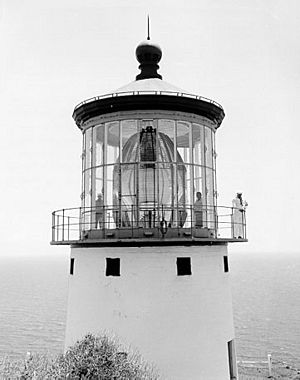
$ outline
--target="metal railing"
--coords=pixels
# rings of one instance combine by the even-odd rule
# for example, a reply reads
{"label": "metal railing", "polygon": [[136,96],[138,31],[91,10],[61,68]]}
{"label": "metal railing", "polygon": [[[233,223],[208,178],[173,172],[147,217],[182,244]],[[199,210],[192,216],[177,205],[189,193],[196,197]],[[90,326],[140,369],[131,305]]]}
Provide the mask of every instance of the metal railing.
{"label": "metal railing", "polygon": [[218,103],[208,98],[201,96],[188,93],[171,91],[158,91],[154,90],[150,91],[142,90],[144,91],[127,91],[111,93],[98,96],[87,99],[81,102],[77,105],[76,105],[74,110],[78,109],[80,107],[85,104],[95,101],[104,99],[109,98],[126,96],[151,95],[164,95],[169,96],[186,97],[190,98],[204,101],[215,105],[221,109],[223,110],[223,107]]}
{"label": "metal railing", "polygon": [[183,239],[195,238],[216,240],[221,239],[246,239],[246,224],[245,211],[231,207],[202,205],[201,212],[192,205],[173,207],[163,205],[157,206],[123,206],[112,206],[88,207],[71,208],[54,211],[52,215],[52,244],[65,244],[75,242],[116,238],[121,239],[137,238],[135,239],[156,238],[160,239],[169,238]]}

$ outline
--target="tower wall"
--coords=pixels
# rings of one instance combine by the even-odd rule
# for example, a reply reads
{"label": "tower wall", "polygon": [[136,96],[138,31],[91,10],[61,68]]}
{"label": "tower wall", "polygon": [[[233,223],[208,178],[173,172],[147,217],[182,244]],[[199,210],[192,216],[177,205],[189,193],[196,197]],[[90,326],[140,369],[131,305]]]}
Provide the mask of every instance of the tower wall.
{"label": "tower wall", "polygon": [[[88,333],[105,333],[111,336],[115,336],[124,344],[138,350],[147,362],[154,364],[162,375],[162,379],[178,380],[189,379],[222,380],[230,378],[227,345],[234,337],[231,294],[229,280],[229,274],[225,272],[223,256],[227,256],[227,245],[203,245],[199,246],[121,247],[71,248],[71,256],[74,260],[73,275],[70,275],[68,309],[66,336],[66,348]],[[176,262],[178,257],[191,257],[191,275],[178,276]],[[120,276],[106,276],[106,258],[120,258]]]}

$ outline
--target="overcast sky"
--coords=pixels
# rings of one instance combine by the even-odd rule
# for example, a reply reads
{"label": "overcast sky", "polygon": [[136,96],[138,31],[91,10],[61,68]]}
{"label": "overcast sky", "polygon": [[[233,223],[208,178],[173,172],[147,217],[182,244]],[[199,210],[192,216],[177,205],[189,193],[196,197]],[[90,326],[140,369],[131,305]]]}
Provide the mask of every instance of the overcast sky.
{"label": "overcast sky", "polygon": [[43,254],[60,251],[69,252],[69,247],[50,247],[51,233],[51,212],[56,209],[80,206],[81,180],[81,134],[71,117],[75,105],[86,98],[107,93],[132,81],[138,72],[134,49],[146,36],[146,16],[151,13],[151,38],[160,44],[163,52],[160,71],[165,80],[187,91],[213,99],[224,106],[226,116],[216,136],[219,204],[230,206],[236,191],[242,191],[249,204],[247,216],[249,243],[231,244],[230,251],[255,252],[282,252],[299,250],[299,177],[300,43],[300,2],[296,0],[228,0],[187,1],[101,0],[0,0],[0,91],[1,125],[0,147],[1,161],[1,203],[0,222],[1,254]]}

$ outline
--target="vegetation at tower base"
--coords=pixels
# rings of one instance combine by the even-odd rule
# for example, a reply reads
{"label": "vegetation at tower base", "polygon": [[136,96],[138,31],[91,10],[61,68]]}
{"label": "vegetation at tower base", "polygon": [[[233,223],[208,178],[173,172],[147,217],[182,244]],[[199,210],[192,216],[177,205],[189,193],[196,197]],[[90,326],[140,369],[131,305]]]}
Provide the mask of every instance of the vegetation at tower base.
{"label": "vegetation at tower base", "polygon": [[[89,334],[82,340],[78,342],[73,346],[63,355],[52,358],[40,354],[30,355],[24,360],[20,361],[12,361],[6,358],[0,360],[0,380],[25,380],[62,379],[125,380],[163,380],[153,368],[144,362],[138,354],[122,351],[121,345],[106,336],[94,336]],[[272,377],[268,377],[268,370],[267,365],[251,365],[239,362],[238,369],[240,380],[261,380],[269,378],[276,380],[300,380],[300,369],[295,368],[282,361],[273,361]]]}
{"label": "vegetation at tower base", "polygon": [[114,340],[105,336],[96,336],[88,334],[82,340],[77,342],[74,346],[70,347],[66,353],[51,359],[44,355],[33,355],[17,365],[12,363],[7,363],[0,368],[0,379],[15,379],[26,380],[32,379],[36,380],[53,379],[76,379],[127,380],[159,380],[160,378],[152,367],[144,362],[137,353],[125,352],[121,345]]}

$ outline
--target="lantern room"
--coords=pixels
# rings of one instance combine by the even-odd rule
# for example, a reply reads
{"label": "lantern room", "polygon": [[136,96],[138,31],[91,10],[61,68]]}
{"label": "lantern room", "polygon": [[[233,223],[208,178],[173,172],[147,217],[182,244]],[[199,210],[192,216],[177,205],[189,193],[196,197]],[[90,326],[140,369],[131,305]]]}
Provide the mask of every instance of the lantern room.
{"label": "lantern room", "polygon": [[[162,52],[159,46],[148,40],[138,45],[136,55],[141,73],[136,76],[136,80],[110,94],[96,97],[84,101],[74,108],[73,118],[83,135],[81,208],[77,209],[65,209],[53,213],[53,242],[58,244],[70,241],[92,242],[96,240],[125,239],[182,239],[235,239],[234,232],[233,209],[229,207],[219,207],[217,202],[215,134],[225,115],[223,109],[218,103],[206,98],[190,94],[164,81],[157,71]],[[244,212],[241,224],[242,239],[246,239]],[[74,230],[78,234],[76,238],[70,237],[74,235]]]}

